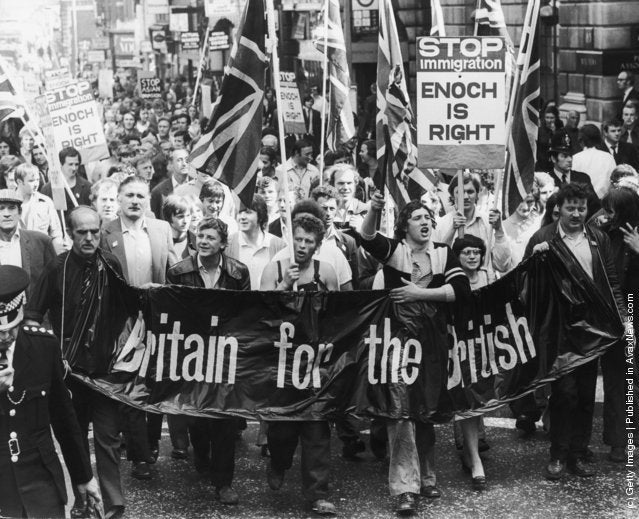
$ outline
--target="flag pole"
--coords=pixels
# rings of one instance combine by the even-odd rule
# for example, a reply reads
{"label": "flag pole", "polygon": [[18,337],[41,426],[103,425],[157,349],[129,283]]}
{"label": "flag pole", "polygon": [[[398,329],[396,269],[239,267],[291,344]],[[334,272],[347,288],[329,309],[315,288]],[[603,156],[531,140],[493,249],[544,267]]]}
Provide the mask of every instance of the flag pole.
{"label": "flag pole", "polygon": [[[457,175],[457,204],[458,210],[463,217],[464,215],[464,195],[463,174],[463,170],[459,169]],[[457,233],[459,238],[464,238],[465,226],[458,227]]]}
{"label": "flag pole", "polygon": [[320,186],[323,185],[324,173],[324,157],[326,142],[326,87],[327,79],[328,57],[328,26],[329,4],[330,0],[325,0],[324,13],[324,33],[323,37],[324,43],[323,64],[322,85],[322,100],[321,123],[320,156]]}
{"label": "flag pole", "polygon": [[[530,45],[534,42],[534,33],[536,29],[540,0],[533,0],[528,3],[526,15],[524,19],[523,29],[520,42],[517,64],[507,107],[506,130],[506,147],[505,162],[507,163],[509,157],[508,144],[511,138],[512,125],[514,117],[515,103],[524,65],[526,68],[525,73],[528,72],[529,63],[525,63],[525,57],[529,50]],[[493,208],[497,209],[503,182],[504,171],[500,170],[496,176],[494,188],[495,192],[495,196]]]}
{"label": "flag pole", "polygon": [[[285,211],[287,223],[285,227],[285,234],[284,238],[288,245],[291,263],[294,263],[295,255],[293,247],[292,226],[291,210],[289,198],[288,172],[285,169],[286,159],[283,114],[281,96],[280,73],[279,59],[277,51],[277,37],[275,27],[274,11],[273,0],[266,0],[266,6],[269,43],[271,47],[271,59],[272,65],[273,81],[276,93],[276,101],[278,124],[278,129],[280,144],[280,158],[284,173],[281,180],[281,186],[284,191],[286,196]],[[294,283],[294,290],[297,290],[297,283]]]}
{"label": "flag pole", "polygon": [[201,81],[202,72],[205,58],[207,54],[208,46],[208,42],[210,33],[210,29],[207,24],[205,35],[204,44],[202,49],[200,53],[200,58],[199,62],[198,73],[196,79],[191,106],[195,106],[200,81]]}

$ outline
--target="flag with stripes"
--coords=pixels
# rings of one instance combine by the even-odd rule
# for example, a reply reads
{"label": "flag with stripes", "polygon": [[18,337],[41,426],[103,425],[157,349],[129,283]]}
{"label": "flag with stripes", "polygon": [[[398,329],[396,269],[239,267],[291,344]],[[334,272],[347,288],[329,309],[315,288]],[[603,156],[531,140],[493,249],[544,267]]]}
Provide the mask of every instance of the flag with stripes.
{"label": "flag with stripes", "polygon": [[431,25],[430,36],[446,36],[444,20],[442,7],[439,0],[431,0]]}
{"label": "flag with stripes", "polygon": [[214,109],[207,129],[194,146],[190,156],[191,164],[195,169],[208,172],[235,192],[244,206],[249,206],[254,193],[261,141],[262,119],[262,105],[267,57],[265,51],[265,37],[266,31],[265,12],[263,0],[252,0],[246,4],[242,21],[231,54],[222,83],[219,100]]}
{"label": "flag with stripes", "polygon": [[507,160],[504,174],[502,211],[507,215],[512,214],[530,191],[533,183],[536,157],[540,107],[540,65],[538,49],[539,41],[539,31],[537,25],[538,3],[537,10],[533,10],[533,15],[530,22],[524,24],[522,39],[517,64],[520,68],[520,72],[518,84],[514,86],[513,94],[511,98],[512,124],[507,143]]}
{"label": "flag with stripes", "polygon": [[506,50],[506,82],[507,92],[511,92],[512,88],[512,82],[516,65],[515,48],[507,28],[503,11],[501,4],[501,0],[479,0],[478,9],[474,12],[475,24],[475,36],[499,36],[504,38]]}
{"label": "flag with stripes", "polygon": [[392,7],[391,0],[381,0],[379,8],[379,32],[378,61],[376,134],[378,163],[381,169],[381,176],[377,184],[385,184],[396,205],[401,209],[411,198],[410,194],[421,192],[421,186],[427,188],[433,185],[432,179],[428,178],[427,174],[415,168],[417,161],[416,132],[415,119],[409,102],[399,39]]}
{"label": "flag with stripes", "polygon": [[[339,146],[348,142],[355,136],[355,130],[353,116],[353,110],[349,96],[350,90],[350,77],[344,35],[341,22],[339,0],[325,0],[328,2],[327,9],[324,13],[326,19],[319,24],[320,30],[314,44],[320,51],[327,54],[328,64],[328,75],[330,86],[330,111],[327,123],[327,131],[326,142],[328,149],[335,151]],[[323,27],[328,27],[325,34]]]}
{"label": "flag with stripes", "polygon": [[17,94],[9,78],[8,72],[2,62],[0,60],[0,121],[13,116],[19,117],[24,111],[20,109],[20,105],[17,98]]}

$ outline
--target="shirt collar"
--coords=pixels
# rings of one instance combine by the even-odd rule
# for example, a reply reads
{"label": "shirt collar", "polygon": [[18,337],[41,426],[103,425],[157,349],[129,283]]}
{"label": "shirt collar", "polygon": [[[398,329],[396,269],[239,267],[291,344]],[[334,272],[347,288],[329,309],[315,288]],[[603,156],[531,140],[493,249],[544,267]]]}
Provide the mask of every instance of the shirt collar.
{"label": "shirt collar", "polygon": [[[258,250],[262,248],[270,246],[270,235],[262,230],[256,245]],[[253,245],[248,243],[245,238],[244,232],[238,232],[238,241],[240,246],[248,246],[252,247]]]}
{"label": "shirt collar", "polygon": [[[202,263],[199,254],[196,254],[196,260],[198,268],[198,271],[203,271],[208,272],[208,270]],[[215,270],[221,270],[222,263],[223,259],[223,257],[221,254],[220,260]]]}
{"label": "shirt collar", "polygon": [[[123,234],[127,232],[130,232],[138,229],[138,228],[137,225],[127,226],[124,220],[121,216],[120,219]],[[146,217],[143,216],[141,220],[141,225],[140,223],[139,229],[142,229],[147,230],[147,224]]]}
{"label": "shirt collar", "polygon": [[20,236],[20,227],[21,219],[18,223],[18,227],[16,229],[9,242],[6,242],[2,241],[2,243],[12,243],[19,240]]}
{"label": "shirt collar", "polygon": [[[562,239],[564,239],[567,235],[560,223],[558,223],[557,230],[557,231]],[[582,230],[582,235],[586,236],[586,232],[585,225]]]}

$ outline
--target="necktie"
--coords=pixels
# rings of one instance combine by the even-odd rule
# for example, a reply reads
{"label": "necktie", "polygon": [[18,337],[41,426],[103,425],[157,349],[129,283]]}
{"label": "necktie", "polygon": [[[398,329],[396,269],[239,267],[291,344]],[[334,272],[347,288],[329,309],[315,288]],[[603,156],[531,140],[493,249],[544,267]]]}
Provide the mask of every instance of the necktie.
{"label": "necktie", "polygon": [[612,151],[613,157],[615,160],[616,163],[617,161],[617,153],[618,153],[617,149],[617,145],[616,145],[612,147]]}
{"label": "necktie", "polygon": [[567,182],[567,175],[566,173],[562,173],[562,185],[565,185]]}

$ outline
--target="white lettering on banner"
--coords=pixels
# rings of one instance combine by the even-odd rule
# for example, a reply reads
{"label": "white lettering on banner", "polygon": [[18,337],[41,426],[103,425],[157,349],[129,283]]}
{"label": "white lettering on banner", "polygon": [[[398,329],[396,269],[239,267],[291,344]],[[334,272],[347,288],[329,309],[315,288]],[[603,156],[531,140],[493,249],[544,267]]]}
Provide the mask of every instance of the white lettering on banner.
{"label": "white lettering on banner", "polygon": [[[449,390],[461,384],[461,388],[476,383],[480,378],[485,379],[513,369],[517,364],[523,365],[537,356],[536,349],[528,325],[527,317],[521,316],[516,318],[513,313],[511,304],[507,303],[505,307],[506,319],[509,325],[500,324],[492,327],[493,318],[490,314],[483,315],[483,323],[479,325],[479,329],[466,341],[458,340],[454,327],[448,326],[449,335],[453,342],[453,346],[449,350],[449,362],[448,385]],[[470,380],[465,381],[462,377],[462,372],[469,372]],[[468,324],[468,331],[474,332],[474,324],[471,320]],[[476,350],[481,351],[481,358],[477,359],[475,355]],[[468,369],[462,369],[462,365],[467,365]]]}
{"label": "white lettering on banner", "polygon": [[[423,167],[477,168],[494,167],[503,167],[505,143],[506,84],[505,79],[505,45],[503,39],[496,37],[421,37],[417,43],[417,86],[418,90],[417,111],[417,144],[420,149],[419,165]],[[484,146],[479,152],[477,146]]]}
{"label": "white lettering on banner", "polygon": [[[369,349],[368,374],[368,381],[370,385],[392,383],[397,384],[401,375],[404,384],[411,385],[417,380],[419,373],[419,368],[422,358],[422,344],[415,339],[408,339],[403,346],[399,338],[391,336],[390,318],[385,318],[384,323],[383,338],[377,337],[377,325],[371,325],[369,336],[363,340]],[[379,364],[377,366],[377,346],[382,346],[382,353]],[[388,375],[390,357],[390,378]],[[379,378],[375,375],[379,371]]]}

